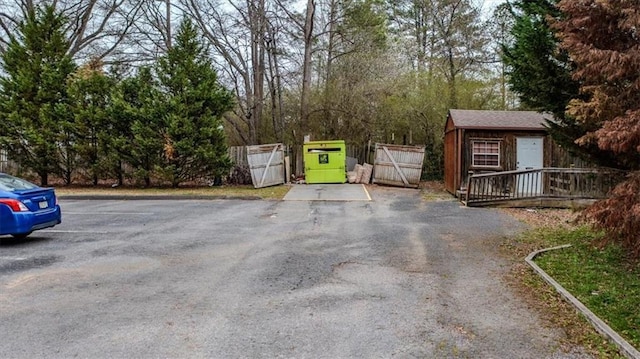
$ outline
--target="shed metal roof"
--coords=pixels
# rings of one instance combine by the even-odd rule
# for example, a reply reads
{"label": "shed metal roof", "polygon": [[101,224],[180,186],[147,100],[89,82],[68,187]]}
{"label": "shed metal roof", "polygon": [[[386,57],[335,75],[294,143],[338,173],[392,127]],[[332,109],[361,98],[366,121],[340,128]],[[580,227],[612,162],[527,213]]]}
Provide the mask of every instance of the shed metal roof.
{"label": "shed metal roof", "polygon": [[453,109],[449,111],[451,120],[456,128],[469,129],[531,130],[546,130],[545,124],[547,120],[553,120],[549,114],[544,114],[533,111],[496,111],[474,110],[465,110]]}

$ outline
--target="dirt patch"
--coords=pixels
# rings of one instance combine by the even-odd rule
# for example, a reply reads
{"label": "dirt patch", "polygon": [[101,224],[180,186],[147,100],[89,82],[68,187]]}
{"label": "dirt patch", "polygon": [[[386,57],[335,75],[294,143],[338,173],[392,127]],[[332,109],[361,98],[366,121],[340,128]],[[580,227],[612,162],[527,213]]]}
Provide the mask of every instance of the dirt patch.
{"label": "dirt patch", "polygon": [[443,182],[439,181],[424,181],[419,183],[419,188],[423,198],[428,201],[451,200],[455,200],[455,197],[448,192],[446,190]]}
{"label": "dirt patch", "polygon": [[533,228],[565,228],[567,229],[574,228],[580,224],[578,218],[581,212],[568,209],[550,209],[538,208],[534,209],[526,208],[504,208],[503,211],[521,221]]}

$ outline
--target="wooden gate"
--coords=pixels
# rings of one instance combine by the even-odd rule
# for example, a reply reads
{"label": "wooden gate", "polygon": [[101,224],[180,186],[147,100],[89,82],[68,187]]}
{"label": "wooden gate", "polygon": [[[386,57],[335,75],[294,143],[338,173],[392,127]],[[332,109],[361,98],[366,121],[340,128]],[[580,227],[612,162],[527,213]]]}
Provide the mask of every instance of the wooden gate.
{"label": "wooden gate", "polygon": [[422,172],[425,150],[425,146],[406,146],[387,144],[376,144],[373,183],[418,188]]}
{"label": "wooden gate", "polygon": [[247,160],[250,170],[253,184],[255,188],[261,188],[285,183],[285,166],[284,145],[280,143],[276,144],[271,144],[251,146],[247,146]]}

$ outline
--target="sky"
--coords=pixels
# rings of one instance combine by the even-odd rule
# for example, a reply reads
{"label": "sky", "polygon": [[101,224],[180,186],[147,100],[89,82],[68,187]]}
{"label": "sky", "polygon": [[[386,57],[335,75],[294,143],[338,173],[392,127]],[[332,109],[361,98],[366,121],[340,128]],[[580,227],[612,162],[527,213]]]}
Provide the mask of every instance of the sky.
{"label": "sky", "polygon": [[500,4],[504,3],[506,1],[504,0],[477,0],[481,5],[482,3],[483,14],[484,12],[485,16],[490,16],[494,9]]}

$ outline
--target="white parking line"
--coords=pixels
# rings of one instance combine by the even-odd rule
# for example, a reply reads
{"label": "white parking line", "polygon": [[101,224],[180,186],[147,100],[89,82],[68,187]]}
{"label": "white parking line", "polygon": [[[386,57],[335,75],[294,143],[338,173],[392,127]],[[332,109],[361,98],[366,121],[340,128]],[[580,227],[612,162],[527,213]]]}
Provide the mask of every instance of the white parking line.
{"label": "white parking line", "polygon": [[99,231],[92,231],[72,230],[40,230],[36,233],[75,233],[94,234],[108,234],[111,232]]}
{"label": "white parking line", "polygon": [[369,193],[364,184],[362,184],[362,187],[367,197],[368,201],[371,201],[372,199]]}
{"label": "white parking line", "polygon": [[72,212],[64,211],[63,209],[63,214],[76,215],[153,215],[156,213],[150,212]]}

